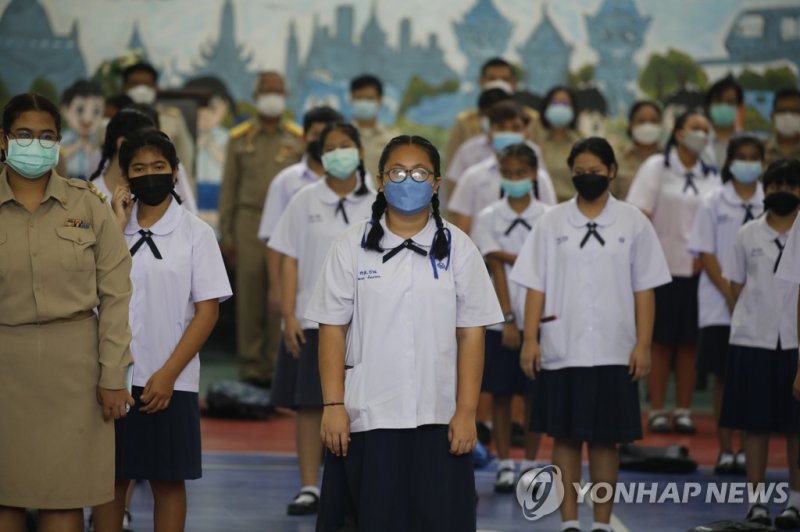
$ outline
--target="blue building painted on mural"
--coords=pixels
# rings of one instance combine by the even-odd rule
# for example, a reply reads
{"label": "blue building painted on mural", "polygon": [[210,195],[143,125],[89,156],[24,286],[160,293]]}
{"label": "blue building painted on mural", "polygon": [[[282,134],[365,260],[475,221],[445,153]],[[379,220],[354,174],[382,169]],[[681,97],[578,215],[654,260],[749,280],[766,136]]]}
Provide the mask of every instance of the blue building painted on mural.
{"label": "blue building painted on mural", "polygon": [[543,12],[542,20],[532,33],[524,45],[518,48],[526,74],[526,88],[533,93],[544,94],[553,86],[565,84],[567,80],[570,58],[573,48],[562,36],[554,24],[546,9]]}
{"label": "blue building painted on mural", "polygon": [[651,21],[649,16],[641,16],[633,0],[604,0],[597,14],[585,16],[590,45],[600,57],[595,68],[595,81],[605,95],[608,102],[610,116],[625,112],[635,99],[635,86],[638,76],[638,68],[634,61],[633,56],[642,46],[645,34]]}
{"label": "blue building painted on mural", "polygon": [[453,28],[456,35],[459,48],[466,57],[467,61],[467,67],[463,77],[470,82],[475,81],[479,78],[481,65],[490,58],[504,55],[510,39],[513,26],[497,9],[491,0],[478,0],[476,4],[465,14],[462,21],[453,23]]}
{"label": "blue building painted on mural", "polygon": [[87,77],[87,69],[78,43],[78,23],[74,22],[68,36],[58,36],[53,32],[48,16],[38,0],[11,0],[0,17],[0,77],[8,93],[12,95],[29,91],[34,80],[41,78],[51,82],[59,94],[76,80]]}

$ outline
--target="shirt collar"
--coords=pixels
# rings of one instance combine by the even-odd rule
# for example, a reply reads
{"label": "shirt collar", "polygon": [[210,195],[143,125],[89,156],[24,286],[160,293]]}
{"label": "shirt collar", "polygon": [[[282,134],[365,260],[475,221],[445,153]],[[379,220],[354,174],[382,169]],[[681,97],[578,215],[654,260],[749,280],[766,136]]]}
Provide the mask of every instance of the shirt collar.
{"label": "shirt collar", "polygon": [[[430,215],[426,224],[421,231],[411,237],[412,240],[421,247],[426,248],[430,248],[435,234],[437,230],[435,221],[432,215]],[[386,250],[392,249],[404,243],[406,239],[400,237],[390,231],[386,223],[385,213],[380,222],[384,230],[384,235],[380,246]]]}
{"label": "shirt collar", "polygon": [[316,181],[320,180],[321,176],[317,174],[309,167],[308,162],[308,158],[307,154],[304,154],[300,162],[296,164],[300,165],[301,170],[301,174],[300,174],[302,178],[311,181]]}
{"label": "shirt collar", "polygon": [[613,224],[616,219],[617,209],[617,200],[609,193],[607,202],[600,214],[595,219],[591,220],[584,215],[579,209],[577,205],[577,195],[567,202],[568,215],[567,219],[574,227],[585,227],[587,223],[592,222],[596,223],[599,227],[603,227]]}
{"label": "shirt collar", "polygon": [[[61,177],[52,169],[41,203],[44,203],[47,199],[52,198],[58,201],[66,210],[68,203],[66,185],[66,179]],[[8,182],[8,176],[7,167],[4,165],[0,174],[0,205],[4,204],[10,201],[16,201],[15,195]]]}
{"label": "shirt collar", "polygon": [[534,216],[540,207],[537,203],[536,199],[532,197],[530,203],[522,213],[518,213],[511,208],[508,200],[508,196],[505,196],[502,200],[499,208],[497,212],[501,220],[508,222],[512,222],[518,218],[522,218],[528,220]]}
{"label": "shirt collar", "polygon": [[770,242],[774,241],[775,238],[779,238],[783,241],[785,241],[789,233],[780,233],[774,229],[768,224],[767,219],[767,213],[765,212],[763,216],[759,217],[756,221],[761,227],[763,233]]}
{"label": "shirt collar", "polygon": [[695,165],[690,169],[685,167],[679,157],[676,149],[671,149],[668,156],[671,168],[683,176],[688,172],[692,172],[694,176],[700,178],[705,177],[703,173],[703,167],[699,158]]}
{"label": "shirt collar", "polygon": [[742,200],[735,191],[732,180],[724,184],[722,190],[722,198],[729,204],[735,206],[741,206],[742,204],[755,205],[760,205],[763,203],[764,195],[761,183],[757,183],[756,191],[754,195],[747,201]]}
{"label": "shirt collar", "polygon": [[[325,204],[334,205],[338,204],[342,197],[340,196],[330,188],[326,180],[323,177],[320,182],[314,185],[317,190],[317,195],[320,201]],[[358,182],[355,188],[346,195],[344,199],[351,202],[355,201],[355,192],[361,186]]]}
{"label": "shirt collar", "polygon": [[[165,236],[173,232],[179,224],[183,208],[173,197],[169,206],[163,216],[154,225],[147,229],[157,236]],[[142,229],[139,225],[137,216],[139,203],[137,201],[133,207],[130,220],[124,231],[125,235],[135,235],[138,231]]]}

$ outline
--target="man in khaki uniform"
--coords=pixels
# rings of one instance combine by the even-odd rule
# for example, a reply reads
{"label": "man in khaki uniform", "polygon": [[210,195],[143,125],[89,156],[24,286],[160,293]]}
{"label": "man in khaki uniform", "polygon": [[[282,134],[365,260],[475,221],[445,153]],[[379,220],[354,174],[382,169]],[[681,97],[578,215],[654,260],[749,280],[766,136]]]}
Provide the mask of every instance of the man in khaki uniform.
{"label": "man in khaki uniform", "polygon": [[279,318],[270,319],[267,313],[267,269],[263,243],[257,236],[261,214],[268,188],[275,175],[288,166],[298,162],[304,151],[300,128],[281,119],[285,109],[285,86],[283,78],[273,71],[260,74],[254,96],[259,112],[259,116],[231,130],[220,191],[219,212],[223,255],[235,269],[236,317],[239,376],[243,380],[263,386],[268,385],[271,380],[279,338]]}
{"label": "man in khaki uniform", "polygon": [[768,164],[780,159],[800,158],[800,90],[793,88],[788,88],[776,91],[773,103],[772,117],[774,133],[765,143],[766,163]]}
{"label": "man in khaki uniform", "polygon": [[366,74],[353,79],[350,86],[350,94],[353,120],[361,136],[361,140],[364,151],[364,158],[365,168],[377,181],[379,160],[384,148],[389,141],[401,133],[395,128],[381,124],[378,120],[378,115],[382,105],[383,85],[379,78]]}
{"label": "man in khaki uniform", "polygon": [[[447,160],[449,164],[459,147],[466,141],[484,132],[481,122],[484,115],[476,108],[463,111],[457,117],[450,134],[447,151]],[[492,88],[500,88],[511,94],[515,92],[517,84],[516,74],[511,64],[501,58],[494,58],[487,61],[482,67],[479,82],[481,91]],[[538,112],[525,106],[524,110],[529,120],[527,138],[538,145],[542,136],[542,132]]]}

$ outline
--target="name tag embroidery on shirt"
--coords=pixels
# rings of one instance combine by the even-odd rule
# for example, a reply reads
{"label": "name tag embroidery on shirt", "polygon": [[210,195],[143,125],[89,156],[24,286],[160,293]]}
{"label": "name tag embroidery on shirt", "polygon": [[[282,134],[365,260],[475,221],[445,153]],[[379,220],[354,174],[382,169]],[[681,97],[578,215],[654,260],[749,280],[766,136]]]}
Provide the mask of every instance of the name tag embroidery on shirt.
{"label": "name tag embroidery on shirt", "polygon": [[764,255],[764,252],[762,248],[755,248],[751,250],[750,255],[751,258],[759,257]]}
{"label": "name tag embroidery on shirt", "polygon": [[359,270],[357,280],[363,280],[380,279],[381,277],[380,273],[376,270],[372,269],[368,269],[366,270]]}
{"label": "name tag embroidery on shirt", "polygon": [[557,245],[560,245],[568,241],[568,236],[559,236],[561,237],[557,237],[556,242]]}
{"label": "name tag embroidery on shirt", "polygon": [[85,222],[80,219],[70,218],[65,221],[65,227],[72,227],[84,229],[88,229],[92,226],[87,222]]}
{"label": "name tag embroidery on shirt", "polygon": [[729,215],[725,214],[720,214],[717,218],[717,223],[726,223],[732,220],[732,219]]}
{"label": "name tag embroidery on shirt", "polygon": [[318,214],[309,214],[307,220],[308,223],[322,223],[323,219],[322,215]]}

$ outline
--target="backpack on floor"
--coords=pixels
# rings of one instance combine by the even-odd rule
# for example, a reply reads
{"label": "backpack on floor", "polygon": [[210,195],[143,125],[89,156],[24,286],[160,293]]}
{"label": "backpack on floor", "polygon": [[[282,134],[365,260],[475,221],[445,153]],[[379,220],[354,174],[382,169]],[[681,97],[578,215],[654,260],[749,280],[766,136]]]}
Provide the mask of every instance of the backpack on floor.
{"label": "backpack on floor", "polygon": [[776,529],[770,526],[746,522],[722,521],[718,521],[704,525],[700,525],[689,530],[688,532],[775,532]]}
{"label": "backpack on floor", "polygon": [[207,389],[206,399],[207,405],[207,415],[213,417],[235,419],[262,420],[274,412],[274,408],[271,404],[269,391],[247,383],[230,380],[223,380],[210,383]]}
{"label": "backpack on floor", "polygon": [[687,448],[676,444],[665,447],[645,447],[629,444],[620,446],[619,451],[620,469],[630,471],[660,473],[690,473],[696,471],[698,464],[690,456]]}

